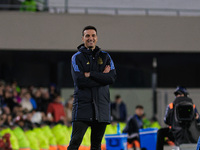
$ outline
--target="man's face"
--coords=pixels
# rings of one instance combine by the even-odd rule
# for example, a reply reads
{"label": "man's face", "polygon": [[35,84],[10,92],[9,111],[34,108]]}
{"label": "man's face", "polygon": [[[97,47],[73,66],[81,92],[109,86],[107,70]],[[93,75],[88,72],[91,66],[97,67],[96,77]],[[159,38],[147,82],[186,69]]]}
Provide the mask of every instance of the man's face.
{"label": "man's face", "polygon": [[86,30],[85,29],[84,34],[82,37],[82,41],[83,41],[86,48],[96,49],[95,48],[97,40],[97,35],[95,30],[91,29],[88,30]]}
{"label": "man's face", "polygon": [[176,97],[184,97],[184,94],[177,94]]}
{"label": "man's face", "polygon": [[61,102],[61,98],[62,97],[58,96],[55,98],[55,102],[59,102],[57,103]]}
{"label": "man's face", "polygon": [[140,108],[137,108],[135,111],[136,114],[140,117],[142,117],[144,113],[144,110]]}
{"label": "man's face", "polygon": [[117,100],[116,98],[116,103],[119,104],[123,101],[121,100],[123,99],[119,98]]}

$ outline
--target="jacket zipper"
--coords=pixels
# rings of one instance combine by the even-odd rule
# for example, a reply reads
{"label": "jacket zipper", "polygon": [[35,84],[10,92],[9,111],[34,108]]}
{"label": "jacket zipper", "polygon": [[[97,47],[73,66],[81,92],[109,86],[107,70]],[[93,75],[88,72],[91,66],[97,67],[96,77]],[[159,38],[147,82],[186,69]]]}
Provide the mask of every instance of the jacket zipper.
{"label": "jacket zipper", "polygon": [[[94,116],[95,118],[93,119],[98,120],[98,115],[97,117],[98,112],[97,114],[97,109],[96,100],[95,102],[96,97],[93,96],[95,96],[94,93],[98,94],[96,93],[98,92],[94,91],[96,89],[92,89],[92,99],[94,107]],[[95,62],[96,64],[95,59],[96,61],[95,56],[94,58],[91,54],[90,56],[90,63],[91,61],[90,71],[94,70],[93,69],[93,66]]]}

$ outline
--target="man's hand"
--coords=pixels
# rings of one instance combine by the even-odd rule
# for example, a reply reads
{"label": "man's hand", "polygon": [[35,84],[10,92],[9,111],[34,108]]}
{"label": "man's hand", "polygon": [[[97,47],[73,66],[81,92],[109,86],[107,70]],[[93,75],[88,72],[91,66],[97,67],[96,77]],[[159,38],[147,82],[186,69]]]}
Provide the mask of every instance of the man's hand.
{"label": "man's hand", "polygon": [[90,76],[90,72],[85,72],[84,74],[86,78],[89,78]]}
{"label": "man's hand", "polygon": [[106,65],[104,70],[103,73],[109,73],[111,69],[110,66],[111,65]]}
{"label": "man's hand", "polygon": [[196,121],[199,117],[199,114],[197,112],[195,117]]}

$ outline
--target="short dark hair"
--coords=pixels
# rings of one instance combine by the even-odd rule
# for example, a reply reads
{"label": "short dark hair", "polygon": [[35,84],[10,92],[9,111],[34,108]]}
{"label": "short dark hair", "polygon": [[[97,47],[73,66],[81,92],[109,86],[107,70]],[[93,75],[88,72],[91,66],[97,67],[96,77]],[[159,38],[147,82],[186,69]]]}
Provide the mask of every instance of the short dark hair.
{"label": "short dark hair", "polygon": [[84,28],[82,31],[82,36],[84,36],[84,31],[86,30],[90,30],[91,29],[96,31],[96,35],[97,33],[97,29],[93,26],[90,25],[85,27]]}
{"label": "short dark hair", "polygon": [[116,94],[115,99],[118,99],[122,97],[120,95],[117,95]]}
{"label": "short dark hair", "polygon": [[141,105],[138,105],[134,108],[137,109],[143,109],[145,108]]}
{"label": "short dark hair", "polygon": [[58,93],[57,93],[53,95],[53,100],[55,100],[59,97],[62,96]]}

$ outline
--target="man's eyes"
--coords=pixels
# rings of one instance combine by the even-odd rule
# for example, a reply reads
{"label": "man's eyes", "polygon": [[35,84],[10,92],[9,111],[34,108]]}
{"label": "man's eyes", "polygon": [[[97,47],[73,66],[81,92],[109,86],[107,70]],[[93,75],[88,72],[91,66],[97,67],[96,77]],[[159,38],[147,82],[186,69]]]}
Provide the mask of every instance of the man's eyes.
{"label": "man's eyes", "polygon": [[[96,37],[95,33],[94,35],[91,35],[92,37]],[[90,37],[90,35],[85,35],[87,36],[85,37]]]}

